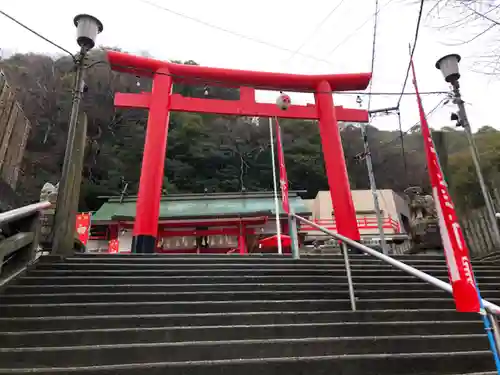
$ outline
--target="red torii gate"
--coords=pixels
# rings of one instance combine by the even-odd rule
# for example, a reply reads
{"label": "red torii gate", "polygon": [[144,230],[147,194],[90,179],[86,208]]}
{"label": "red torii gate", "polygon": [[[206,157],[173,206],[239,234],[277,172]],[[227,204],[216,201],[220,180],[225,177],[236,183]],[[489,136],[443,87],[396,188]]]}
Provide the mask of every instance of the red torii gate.
{"label": "red torii gate", "polygon": [[[116,93],[115,106],[149,109],[133,236],[132,252],[141,253],[149,253],[154,252],[158,230],[159,209],[163,180],[170,111],[176,111],[225,114],[229,115],[296,118],[319,120],[319,124],[328,182],[339,233],[355,240],[360,239],[348,178],[340,134],[337,121],[354,122],[368,122],[368,114],[366,110],[334,107],[332,95],[332,91],[364,90],[368,85],[371,78],[371,73],[318,75],[302,75],[249,71],[176,64],[109,50],[106,55],[113,70],[153,78],[152,92],[135,94]],[[212,84],[240,89],[240,100],[205,99],[184,97],[179,94],[172,94],[173,83]],[[255,102],[255,89],[272,90],[282,90],[315,93],[315,105],[292,105],[285,111],[272,104]]]}

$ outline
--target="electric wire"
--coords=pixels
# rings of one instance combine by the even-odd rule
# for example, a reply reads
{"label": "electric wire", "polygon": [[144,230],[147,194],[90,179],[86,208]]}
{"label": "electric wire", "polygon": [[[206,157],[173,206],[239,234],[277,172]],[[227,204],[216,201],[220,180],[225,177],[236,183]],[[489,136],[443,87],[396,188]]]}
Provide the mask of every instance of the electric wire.
{"label": "electric wire", "polygon": [[411,46],[410,59],[407,68],[406,73],[401,92],[401,94],[398,100],[396,107],[400,108],[400,104],[406,87],[409,76],[411,66],[411,62],[413,58],[415,51],[419,34],[422,16],[423,12],[424,0],[420,0],[420,6],[417,21],[414,38],[413,45]]}
{"label": "electric wire", "polygon": [[291,49],[250,36],[232,30],[203,20],[174,10],[147,0],[136,0],[138,1],[160,10],[162,10],[175,15],[182,18],[187,19],[210,28],[253,42],[259,44],[272,48],[293,54],[294,53],[310,59],[322,62],[331,65],[332,62],[312,55],[300,52],[296,52],[292,49]]}
{"label": "electric wire", "polygon": [[14,22],[23,28],[28,31],[47,42],[48,43],[59,49],[72,57],[73,61],[76,57],[69,51],[53,41],[49,39],[23,23],[12,16],[1,10],[0,9],[0,14],[1,14],[7,18]]}
{"label": "electric wire", "polygon": [[[69,55],[74,59],[74,55],[66,49],[50,39],[44,36],[38,32],[1,10],[0,13],[1,14],[10,19],[17,24],[52,45]],[[168,73],[160,72],[156,72],[152,70],[138,68],[130,66],[115,65],[114,66],[124,69],[134,70],[134,71],[147,73],[151,75],[159,74],[168,75],[174,78],[181,79],[188,78]],[[382,92],[370,92],[368,95],[388,96],[403,95],[415,95],[415,93]],[[202,83],[211,83],[219,85],[225,83],[227,84],[231,82],[224,82],[217,80],[208,80],[203,78],[189,77],[190,80],[196,80]],[[347,92],[335,92],[336,95],[367,95],[367,93],[366,92],[352,91]],[[446,94],[448,91],[424,91],[419,94],[422,95],[433,95]],[[108,61],[103,60],[93,62],[89,65],[87,65],[87,69],[99,64],[104,64],[112,67]],[[316,93],[331,93],[312,90],[303,92]],[[255,87],[251,85],[245,85],[237,84],[241,87]],[[140,1],[148,1],[146,0],[137,0]]]}
{"label": "electric wire", "polygon": [[341,0],[338,4],[334,6],[330,12],[321,20],[313,30],[305,39],[301,45],[293,52],[287,60],[288,61],[292,60],[298,52],[299,53],[302,49],[302,48],[306,46],[326,22],[336,11],[343,4],[345,0]]}
{"label": "electric wire", "polygon": [[[389,141],[383,142],[378,146],[380,147],[384,147],[388,146],[397,141],[401,138],[407,135],[418,128],[421,124],[420,120],[413,125],[405,131],[400,131],[400,133],[401,134]],[[447,99],[448,98],[442,98],[435,107],[426,113],[425,116],[426,118],[433,114]]]}
{"label": "electric wire", "polygon": [[[421,21],[423,12],[424,0],[421,0],[419,9],[413,42],[413,46],[410,46],[410,57],[405,76],[400,94],[396,105],[399,127],[399,136],[388,142],[379,146],[383,147],[393,143],[396,140],[400,139],[402,158],[403,164],[406,181],[408,184],[408,175],[406,157],[404,145],[404,136],[413,129],[415,125],[410,128],[410,129],[403,133],[402,129],[400,109],[401,100],[405,94],[405,90],[409,76],[411,65],[412,60],[414,55],[417,42],[419,34]],[[430,114],[440,106],[443,101],[441,101],[434,109],[430,111],[428,115]]]}
{"label": "electric wire", "polygon": [[368,102],[368,108],[367,106],[368,112],[371,108],[371,94],[373,86],[373,78],[375,62],[376,54],[377,27],[378,22],[379,4],[379,0],[375,0],[374,26],[373,29],[372,47],[371,62],[371,66],[370,70],[372,75],[370,80],[368,89],[369,93]]}
{"label": "electric wire", "polygon": [[395,0],[388,0],[384,5],[379,8],[378,12],[375,13],[371,15],[356,29],[345,37],[341,42],[337,44],[334,48],[327,53],[328,57],[332,55],[335,51],[343,45],[352,37],[360,31],[364,26],[370,22],[375,15],[379,13],[387,6],[393,2]]}

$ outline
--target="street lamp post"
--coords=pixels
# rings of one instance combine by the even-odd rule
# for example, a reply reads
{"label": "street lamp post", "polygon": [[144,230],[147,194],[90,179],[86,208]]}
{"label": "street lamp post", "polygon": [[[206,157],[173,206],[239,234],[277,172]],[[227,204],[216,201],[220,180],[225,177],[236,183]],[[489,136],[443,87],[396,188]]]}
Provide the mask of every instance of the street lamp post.
{"label": "street lamp post", "polygon": [[451,54],[443,57],[436,62],[436,68],[440,70],[444,77],[445,81],[451,84],[453,91],[453,102],[457,105],[458,109],[457,115],[458,119],[458,124],[463,127],[467,138],[472,157],[473,162],[478,178],[482,194],[484,199],[491,228],[493,232],[493,237],[496,248],[500,248],[500,233],[497,222],[495,210],[486,184],[481,170],[479,154],[473,137],[470,125],[465,108],[465,104],[461,97],[459,81],[460,76],[459,69],[459,63],[461,59],[460,55],[456,54]]}
{"label": "street lamp post", "polygon": [[72,106],[68,129],[68,135],[61,178],[59,184],[53,230],[52,254],[63,255],[73,250],[76,214],[78,204],[79,186],[75,189],[74,184],[81,179],[76,177],[81,174],[81,170],[75,170],[74,165],[81,165],[79,161],[83,156],[83,148],[80,144],[83,135],[79,134],[78,123],[80,103],[85,90],[84,77],[84,63],[87,53],[94,47],[97,34],[103,30],[103,24],[96,18],[86,14],[80,14],[74,18],[74,23],[77,29],[77,42],[80,47],[80,51],[74,59],[75,69],[75,76],[73,90]]}

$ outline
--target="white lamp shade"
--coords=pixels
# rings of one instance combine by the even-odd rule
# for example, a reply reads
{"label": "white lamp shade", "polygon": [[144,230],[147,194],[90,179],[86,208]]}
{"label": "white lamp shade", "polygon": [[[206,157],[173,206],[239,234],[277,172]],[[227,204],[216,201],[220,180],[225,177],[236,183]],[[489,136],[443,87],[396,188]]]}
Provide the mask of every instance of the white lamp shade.
{"label": "white lamp shade", "polygon": [[459,63],[461,59],[460,55],[456,54],[451,54],[443,57],[438,60],[435,65],[437,69],[441,70],[446,82],[452,82],[460,78],[459,67]]}
{"label": "white lamp shade", "polygon": [[101,22],[96,18],[90,15],[84,14],[79,14],[74,19],[74,23],[77,28],[77,42],[83,49],[89,50],[94,47],[96,38],[98,33],[102,32],[103,26]]}

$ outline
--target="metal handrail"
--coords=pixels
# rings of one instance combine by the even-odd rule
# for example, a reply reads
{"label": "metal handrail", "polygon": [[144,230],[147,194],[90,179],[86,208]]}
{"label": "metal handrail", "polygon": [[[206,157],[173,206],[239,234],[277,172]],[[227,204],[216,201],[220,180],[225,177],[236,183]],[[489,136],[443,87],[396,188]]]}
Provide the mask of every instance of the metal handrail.
{"label": "metal handrail", "polygon": [[[326,234],[327,234],[336,239],[365,253],[381,260],[409,274],[418,278],[427,283],[435,286],[449,293],[453,292],[451,285],[437,278],[404,263],[381,253],[346,237],[322,227],[311,221],[295,214],[291,214],[298,220],[312,226]],[[485,308],[490,314],[500,315],[500,306],[499,306],[484,299],[482,299]]]}
{"label": "metal handrail", "polygon": [[13,221],[18,220],[31,215],[39,211],[50,208],[51,203],[47,201],[43,201],[25,206],[5,212],[0,214],[0,225],[7,224]]}

